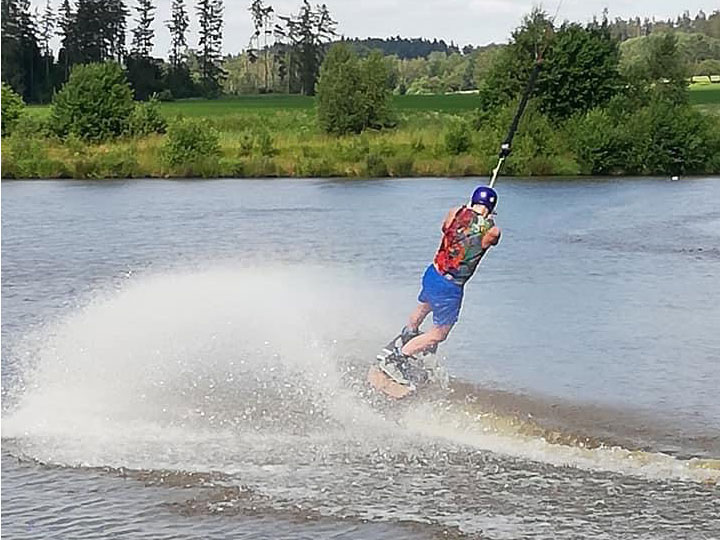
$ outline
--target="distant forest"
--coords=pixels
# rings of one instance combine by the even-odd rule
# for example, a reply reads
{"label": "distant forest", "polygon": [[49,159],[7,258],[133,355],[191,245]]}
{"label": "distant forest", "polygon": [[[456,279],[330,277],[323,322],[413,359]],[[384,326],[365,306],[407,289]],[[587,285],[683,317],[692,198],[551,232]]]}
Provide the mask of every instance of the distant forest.
{"label": "distant forest", "polygon": [[[246,47],[234,54],[222,54],[223,26],[226,6],[222,0],[173,0],[170,20],[156,21],[156,0],[47,0],[42,10],[31,9],[30,0],[2,0],[2,78],[29,103],[47,103],[67,79],[74,65],[92,62],[116,61],[123,66],[137,99],[144,100],[153,94],[164,100],[192,97],[268,93],[313,94],[321,63],[330,44],[345,40],[361,57],[378,48],[385,56],[390,72],[388,83],[395,93],[441,93],[477,90],[503,44],[461,45],[434,39],[392,37],[386,38],[346,39],[337,34],[337,23],[325,5],[313,5],[307,0],[302,0],[295,13],[281,13],[264,0],[253,0],[246,5],[253,23]],[[720,75],[720,9],[709,15],[702,11],[692,16],[688,11],[673,20],[660,21],[646,18],[603,20],[620,43],[624,62],[641,62],[645,38],[663,32],[676,33],[679,47],[685,59],[688,75]],[[171,47],[162,58],[152,56],[155,38],[160,31],[169,32]],[[191,16],[198,22],[199,34],[192,44],[188,38],[188,29]],[[57,35],[61,45],[55,50],[50,45]]]}
{"label": "distant forest", "polygon": [[[398,36],[389,38],[342,39],[342,41],[348,44],[361,56],[366,55],[373,50],[380,50],[384,55],[391,56],[395,56],[401,59],[426,58],[433,52],[438,52],[448,54],[455,54],[462,51],[452,41],[449,46],[444,40],[416,38],[405,38]],[[473,50],[473,45],[468,45],[463,49],[463,53],[467,54]]]}

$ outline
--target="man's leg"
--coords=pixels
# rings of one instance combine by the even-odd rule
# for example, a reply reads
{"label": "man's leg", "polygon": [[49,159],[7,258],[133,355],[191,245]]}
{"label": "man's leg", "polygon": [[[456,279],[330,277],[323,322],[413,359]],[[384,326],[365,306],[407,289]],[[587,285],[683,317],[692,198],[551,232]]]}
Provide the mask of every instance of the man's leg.
{"label": "man's leg", "polygon": [[413,356],[432,348],[435,347],[446,339],[453,325],[441,325],[443,326],[434,325],[432,329],[414,338],[402,347],[401,353],[409,356]]}
{"label": "man's leg", "polygon": [[413,332],[417,332],[420,326],[432,309],[430,303],[420,302],[409,318],[408,324],[406,328]]}

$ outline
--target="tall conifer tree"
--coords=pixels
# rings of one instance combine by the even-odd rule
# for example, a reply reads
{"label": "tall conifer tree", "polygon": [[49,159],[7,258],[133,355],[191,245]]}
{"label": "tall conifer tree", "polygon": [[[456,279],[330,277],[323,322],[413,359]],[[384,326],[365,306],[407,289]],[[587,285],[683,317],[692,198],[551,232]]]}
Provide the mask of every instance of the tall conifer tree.
{"label": "tall conifer tree", "polygon": [[200,68],[204,94],[214,96],[218,94],[220,89],[220,82],[223,72],[219,64],[221,59],[223,12],[223,0],[199,0],[197,7],[200,28],[199,35],[199,54]]}
{"label": "tall conifer tree", "polygon": [[166,25],[170,32],[171,36],[171,48],[169,58],[172,67],[176,69],[182,64],[185,58],[187,46],[186,32],[189,25],[189,19],[185,4],[185,0],[173,0],[171,10],[171,16],[170,20],[166,21]]}
{"label": "tall conifer tree", "polygon": [[155,7],[151,0],[138,0],[135,9],[138,16],[136,20],[137,25],[132,31],[133,35],[133,39],[131,47],[131,53],[141,57],[150,57],[153,46],[154,32],[152,25],[154,18]]}

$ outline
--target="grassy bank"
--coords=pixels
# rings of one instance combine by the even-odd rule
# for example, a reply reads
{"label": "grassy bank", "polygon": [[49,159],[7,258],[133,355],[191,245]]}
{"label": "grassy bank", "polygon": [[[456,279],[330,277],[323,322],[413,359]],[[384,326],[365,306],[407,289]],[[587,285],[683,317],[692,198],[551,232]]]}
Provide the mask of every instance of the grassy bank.
{"label": "grassy bank", "polygon": [[[396,96],[397,127],[391,130],[367,132],[361,135],[338,137],[323,134],[317,124],[313,98],[301,96],[252,96],[214,100],[192,100],[162,103],[162,112],[171,122],[180,117],[201,119],[219,133],[220,155],[218,159],[203,160],[170,167],[163,158],[164,134],[138,138],[123,138],[102,144],[90,144],[71,138],[64,141],[50,137],[20,134],[5,138],[2,147],[3,178],[116,178],[139,177],[264,177],[269,176],[320,177],[442,176],[487,175],[495,164],[497,148],[510,121],[511,111],[478,130],[470,128],[474,120],[477,97],[471,94],[434,96]],[[540,119],[516,139],[512,156],[504,172],[517,175],[571,175],[588,174],[573,147],[573,133],[556,130]],[[710,113],[720,112],[720,85],[694,85],[690,94],[694,106]],[[49,115],[49,107],[28,107],[29,114],[41,120]],[[459,131],[468,147],[456,148],[452,137]],[[526,122],[534,122],[531,111]]]}
{"label": "grassy bank", "polygon": [[494,164],[495,149],[449,156],[444,145],[445,128],[454,120],[453,115],[438,113],[418,113],[399,119],[403,127],[383,132],[372,132],[357,136],[338,137],[322,134],[317,127],[313,110],[282,110],[267,109],[254,112],[201,115],[219,134],[221,154],[219,159],[192,163],[179,167],[170,167],[164,164],[162,157],[165,136],[157,135],[140,138],[123,138],[108,143],[89,145],[77,140],[61,141],[53,139],[9,137],[2,146],[3,177],[39,177],[80,178],[218,176],[241,177],[289,176],[294,177],[450,176],[486,174]]}

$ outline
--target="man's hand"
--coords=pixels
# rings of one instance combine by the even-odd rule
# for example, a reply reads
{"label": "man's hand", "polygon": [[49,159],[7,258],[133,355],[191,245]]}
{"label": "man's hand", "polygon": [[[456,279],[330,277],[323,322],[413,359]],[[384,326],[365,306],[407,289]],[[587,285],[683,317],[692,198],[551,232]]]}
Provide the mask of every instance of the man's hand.
{"label": "man's hand", "polygon": [[494,226],[483,236],[481,244],[483,249],[487,249],[493,246],[497,245],[500,240],[501,236],[501,232],[500,227]]}

